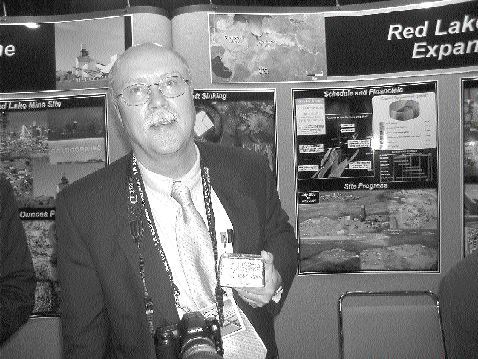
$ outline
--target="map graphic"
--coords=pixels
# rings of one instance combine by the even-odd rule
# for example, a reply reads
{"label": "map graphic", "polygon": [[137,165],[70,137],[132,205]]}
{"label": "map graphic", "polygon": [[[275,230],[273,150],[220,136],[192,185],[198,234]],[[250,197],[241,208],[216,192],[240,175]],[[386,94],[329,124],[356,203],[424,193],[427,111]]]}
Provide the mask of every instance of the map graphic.
{"label": "map graphic", "polygon": [[209,14],[210,39],[211,79],[213,83],[265,82],[312,81],[317,78],[323,78],[326,74],[325,41],[323,16],[317,13],[303,14]]}

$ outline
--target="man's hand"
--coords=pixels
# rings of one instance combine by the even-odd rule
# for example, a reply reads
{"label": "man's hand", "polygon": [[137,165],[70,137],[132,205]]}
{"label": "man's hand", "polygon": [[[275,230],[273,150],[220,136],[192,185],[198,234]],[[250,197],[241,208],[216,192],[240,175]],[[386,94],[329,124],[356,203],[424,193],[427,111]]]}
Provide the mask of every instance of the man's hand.
{"label": "man's hand", "polygon": [[265,287],[248,287],[234,288],[243,300],[254,308],[261,307],[269,303],[272,298],[280,287],[282,283],[281,276],[274,266],[273,261],[273,255],[266,251],[261,251],[261,255],[265,263]]}

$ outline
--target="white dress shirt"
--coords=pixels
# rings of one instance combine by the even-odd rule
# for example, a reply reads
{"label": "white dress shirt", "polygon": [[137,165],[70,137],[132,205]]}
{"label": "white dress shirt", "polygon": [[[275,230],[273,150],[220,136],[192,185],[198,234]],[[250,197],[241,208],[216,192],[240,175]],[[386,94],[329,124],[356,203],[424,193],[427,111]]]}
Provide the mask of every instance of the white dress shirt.
{"label": "white dress shirt", "polygon": [[[172,179],[153,172],[144,167],[139,161],[138,163],[145,187],[146,192],[160,242],[171,270],[174,282],[180,291],[178,314],[180,318],[186,311],[203,309],[201,308],[195,308],[191,300],[184,272],[181,263],[177,247],[175,227],[176,217],[181,207],[170,195],[173,181]],[[191,170],[181,178],[175,179],[182,182],[190,189],[192,199],[196,208],[207,226],[207,219],[204,200],[201,176],[199,151],[196,146],[197,157],[196,161]],[[224,246],[220,244],[220,236],[221,232],[225,233],[229,229],[233,228],[229,218],[222,204],[213,189],[211,187],[211,198],[215,219],[216,239],[219,257],[225,251]],[[158,251],[158,260],[161,260],[159,255]]]}

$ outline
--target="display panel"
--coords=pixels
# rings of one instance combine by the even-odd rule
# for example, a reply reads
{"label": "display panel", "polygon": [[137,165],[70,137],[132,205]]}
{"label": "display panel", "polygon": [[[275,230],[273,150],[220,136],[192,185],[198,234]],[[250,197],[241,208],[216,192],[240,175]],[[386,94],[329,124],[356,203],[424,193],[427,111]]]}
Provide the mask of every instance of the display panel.
{"label": "display panel", "polygon": [[276,114],[275,91],[271,89],[248,89],[244,90],[194,90],[194,101],[196,112],[195,132],[199,139],[213,142],[228,146],[240,147],[248,149],[261,154],[267,158],[271,170],[276,175]]}
{"label": "display panel", "polygon": [[463,125],[464,161],[463,165],[464,173],[464,256],[468,255],[475,251],[478,247],[478,78],[470,79],[462,79],[462,107]]}
{"label": "display panel", "polygon": [[54,226],[55,214],[55,198],[57,193],[67,185],[107,165],[106,108],[106,93],[100,93],[84,96],[68,96],[56,94],[36,93],[35,97],[21,99],[4,96],[0,97],[0,155],[1,171],[12,184],[19,209],[19,215],[23,222],[32,256],[37,280],[36,299],[33,313],[56,313],[58,309],[58,286],[56,273],[55,232]]}
{"label": "display panel", "polygon": [[378,271],[438,271],[440,248],[438,211],[436,82],[421,82],[362,87],[293,90],[294,118],[296,132],[297,224],[300,257],[298,273],[324,273]]}

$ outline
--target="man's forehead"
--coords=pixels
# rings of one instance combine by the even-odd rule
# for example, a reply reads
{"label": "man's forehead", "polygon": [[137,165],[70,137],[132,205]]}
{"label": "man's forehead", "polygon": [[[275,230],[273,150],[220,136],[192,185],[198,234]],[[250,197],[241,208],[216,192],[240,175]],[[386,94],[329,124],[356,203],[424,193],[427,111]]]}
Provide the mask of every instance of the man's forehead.
{"label": "man's forehead", "polygon": [[150,44],[140,45],[134,46],[125,51],[125,53],[119,58],[123,58],[126,60],[137,61],[141,61],[148,57],[152,58],[165,59],[176,59],[181,61],[180,57],[175,52],[170,49],[156,45]]}
{"label": "man's forehead", "polygon": [[187,66],[181,58],[173,52],[158,48],[143,49],[133,50],[124,57],[119,59],[117,70],[115,75],[116,79],[123,83],[147,81],[156,81],[169,74],[178,74],[187,79],[189,78],[189,71]]}
{"label": "man's forehead", "polygon": [[179,75],[185,79],[189,79],[182,72],[178,71],[165,72],[161,71],[153,71],[155,72],[143,73],[139,73],[133,72],[127,76],[123,76],[121,83],[125,84],[144,83],[153,83],[160,82],[166,80],[171,76],[175,76]]}

